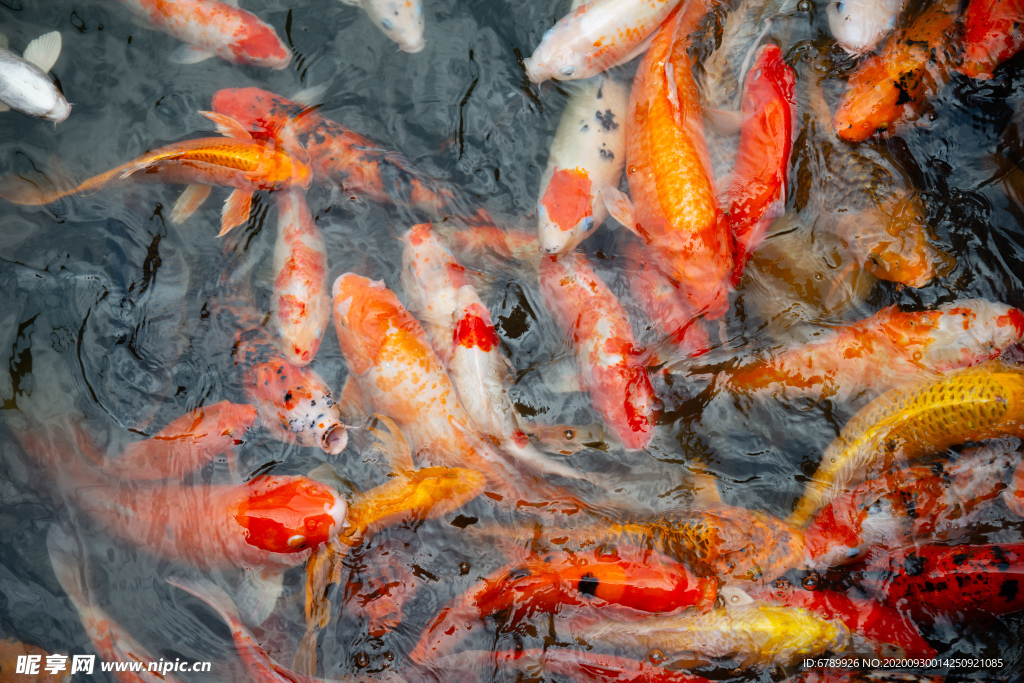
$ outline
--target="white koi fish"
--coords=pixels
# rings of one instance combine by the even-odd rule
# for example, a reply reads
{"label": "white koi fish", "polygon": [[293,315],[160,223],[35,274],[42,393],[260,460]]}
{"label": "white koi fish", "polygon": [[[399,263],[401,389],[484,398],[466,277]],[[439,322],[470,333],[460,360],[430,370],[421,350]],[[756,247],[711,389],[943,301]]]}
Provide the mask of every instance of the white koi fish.
{"label": "white koi fish", "polygon": [[60,33],[55,31],[36,38],[26,47],[23,57],[19,57],[7,48],[7,39],[0,34],[0,112],[13,109],[29,115],[53,121],[57,123],[64,121],[70,113],[70,106],[47,74],[59,58],[62,42]]}
{"label": "white koi fish", "polygon": [[388,38],[398,44],[399,49],[408,53],[419,53],[425,46],[422,0],[340,0],[345,4],[361,7],[373,22]]}

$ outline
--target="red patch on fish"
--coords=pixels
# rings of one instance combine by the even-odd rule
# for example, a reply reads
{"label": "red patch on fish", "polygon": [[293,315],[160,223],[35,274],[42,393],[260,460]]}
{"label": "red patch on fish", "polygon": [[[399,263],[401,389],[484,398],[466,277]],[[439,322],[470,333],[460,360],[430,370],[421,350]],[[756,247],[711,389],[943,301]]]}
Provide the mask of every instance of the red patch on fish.
{"label": "red patch on fish", "polygon": [[256,490],[244,503],[240,504],[234,519],[247,531],[246,540],[250,544],[271,552],[284,553],[300,552],[307,548],[316,547],[329,540],[335,520],[327,511],[338,502],[330,488],[312,480],[292,479],[278,486],[273,478],[264,475],[254,479],[248,484]]}
{"label": "red patch on fish", "polygon": [[569,170],[556,168],[553,173],[541,202],[541,206],[546,210],[550,221],[563,231],[568,231],[576,227],[580,220],[592,215],[593,211],[592,185],[587,172],[579,167]]}
{"label": "red patch on fish", "polygon": [[475,304],[467,308],[465,314],[456,324],[454,334],[454,341],[459,345],[466,348],[478,348],[485,352],[491,351],[499,342],[493,326],[486,320],[490,317],[484,311],[484,316],[474,310],[479,305]]}
{"label": "red patch on fish", "polygon": [[1006,315],[1000,316],[996,319],[996,324],[1001,328],[1012,325],[1016,331],[1018,338],[1024,337],[1024,313],[1018,309],[1014,308],[1008,311]]}

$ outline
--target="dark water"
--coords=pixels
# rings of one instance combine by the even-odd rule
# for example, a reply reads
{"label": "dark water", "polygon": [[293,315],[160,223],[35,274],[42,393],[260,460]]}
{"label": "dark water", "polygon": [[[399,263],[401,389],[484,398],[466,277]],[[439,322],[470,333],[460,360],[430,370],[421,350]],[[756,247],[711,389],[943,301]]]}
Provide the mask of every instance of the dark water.
{"label": "dark water", "polygon": [[[142,185],[63,200],[47,207],[0,206],[0,348],[3,433],[0,449],[0,632],[63,654],[91,652],[85,632],[52,574],[45,544],[47,527],[57,521],[79,528],[87,549],[91,595],[156,657],[213,661],[212,674],[182,676],[186,681],[246,680],[227,631],[215,615],[162,580],[184,570],[108,539],[29,466],[12,432],[84,412],[90,429],[107,441],[111,452],[194,408],[224,399],[245,401],[231,362],[232,331],[207,313],[224,271],[251,281],[255,303],[269,310],[270,262],[276,217],[265,197],[257,201],[251,220],[225,243],[215,237],[220,201],[212,201],[181,227],[164,220],[181,188]],[[58,127],[12,113],[0,117],[0,175],[65,168],[74,176],[98,173],[163,144],[208,134],[209,126],[199,114],[219,88],[255,85],[288,96],[310,86],[328,86],[319,112],[399,152],[507,225],[531,226],[537,185],[566,94],[555,85],[528,85],[519,63],[568,3],[485,0],[425,0],[427,48],[416,56],[399,52],[358,9],[330,0],[252,0],[243,4],[275,27],[296,53],[291,66],[278,72],[211,60],[188,67],[167,63],[176,42],[164,34],[142,29],[114,1],[3,0],[0,27],[16,51],[42,32],[59,29],[65,50],[53,71],[74,109]],[[939,245],[957,259],[952,273],[919,291],[879,282],[852,308],[818,317],[779,314],[748,280],[720,334],[732,349],[777,346],[811,326],[861,318],[888,304],[925,309],[959,297],[980,297],[1024,307],[1024,213],[992,175],[1019,162],[1021,147],[1009,119],[1024,97],[1024,63],[1018,58],[988,84],[955,77],[934,100],[924,124],[880,144],[924,192]],[[754,402],[710,395],[698,380],[670,373],[654,380],[665,407],[663,424],[649,454],[587,449],[571,457],[582,469],[614,474],[625,498],[645,507],[666,508],[689,503],[689,470],[697,464],[717,475],[725,502],[783,514],[802,490],[804,476],[858,405]],[[382,532],[346,561],[352,583],[372,574],[383,545],[415,571],[419,587],[398,630],[377,639],[335,599],[335,617],[320,641],[323,676],[403,670],[421,630],[445,603],[506,561],[451,523],[449,519]],[[523,374],[516,398],[554,424],[595,422],[584,395],[553,392],[529,372],[571,357],[547,314],[529,273],[493,271],[485,294],[514,364]],[[400,294],[401,246],[395,237],[425,216],[314,187],[308,200],[327,241],[332,277],[349,270],[383,280]],[[998,672],[959,672],[952,677],[999,681],[1024,676],[1019,616],[984,624],[947,624],[927,634],[941,655],[1006,657],[1008,665]],[[274,657],[287,664],[302,628],[303,570],[289,572],[280,609],[256,633]],[[245,471],[307,472],[323,460],[321,452],[277,443],[255,430],[239,452]],[[601,274],[621,293],[627,276],[616,258],[625,237],[604,228],[582,246]],[[546,628],[496,633],[492,622],[463,645],[480,649],[542,646]],[[973,541],[1021,541],[1022,527],[999,502]],[[364,490],[382,481],[383,469],[351,448],[334,465]],[[338,391],[348,373],[330,329],[313,366]],[[476,500],[461,512],[482,521],[521,522]],[[826,24],[822,16],[802,16],[793,38],[816,38]],[[624,293],[640,340],[655,341]],[[498,669],[485,677],[512,681],[521,674]],[[215,467],[199,481],[225,476]]]}

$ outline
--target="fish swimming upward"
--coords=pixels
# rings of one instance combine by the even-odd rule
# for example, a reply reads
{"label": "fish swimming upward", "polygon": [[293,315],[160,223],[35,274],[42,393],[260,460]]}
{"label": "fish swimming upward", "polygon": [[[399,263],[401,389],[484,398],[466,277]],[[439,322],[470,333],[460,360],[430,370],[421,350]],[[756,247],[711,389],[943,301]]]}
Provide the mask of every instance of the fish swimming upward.
{"label": "fish swimming upward", "polygon": [[1024,3],[1019,0],[972,0],[963,14],[962,22],[964,27],[963,50],[957,70],[969,76],[979,79],[991,78],[996,68],[1024,48],[1024,33],[1021,29],[1021,24],[1024,20]]}
{"label": "fish swimming upward", "polygon": [[228,117],[211,112],[200,112],[214,123],[225,138],[201,138],[182,142],[160,148],[137,159],[89,179],[74,187],[45,189],[23,177],[15,176],[0,180],[0,196],[14,203],[36,205],[48,204],[66,196],[98,190],[108,185],[127,182],[158,182],[189,185],[175,204],[170,216],[172,223],[181,223],[194,213],[209,196],[212,186],[236,187],[224,204],[220,236],[246,221],[250,213],[253,191],[271,191],[294,186],[308,188],[311,176],[310,167],[304,160],[293,158],[272,142],[256,140],[239,124]]}
{"label": "fish swimming upward", "polygon": [[19,57],[9,50],[6,36],[0,33],[0,113],[13,109],[32,116],[48,119],[57,123],[65,120],[70,112],[70,106],[47,74],[59,58],[62,44],[61,34],[55,31],[38,37],[27,45],[23,56]]}

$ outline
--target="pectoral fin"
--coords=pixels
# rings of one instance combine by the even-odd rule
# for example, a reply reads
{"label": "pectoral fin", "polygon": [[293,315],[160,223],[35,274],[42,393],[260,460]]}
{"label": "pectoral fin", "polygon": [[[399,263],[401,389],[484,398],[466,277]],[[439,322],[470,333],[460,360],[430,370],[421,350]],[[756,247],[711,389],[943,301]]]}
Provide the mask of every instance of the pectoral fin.
{"label": "pectoral fin", "polygon": [[238,587],[236,603],[243,622],[255,625],[262,624],[270,616],[283,589],[283,572],[262,571],[255,569],[246,569],[243,578]]}
{"label": "pectoral fin", "polygon": [[175,203],[170,214],[171,223],[178,224],[182,223],[190,217],[207,199],[213,186],[193,184],[188,186]]}
{"label": "pectoral fin", "polygon": [[168,59],[170,62],[178,64],[193,64],[198,63],[215,56],[213,53],[188,44],[182,44],[172,52]]}
{"label": "pectoral fin", "polygon": [[394,473],[410,472],[415,469],[409,445],[403,433],[391,419],[383,415],[375,414],[374,416],[379,426],[371,426],[370,430],[379,442],[377,449],[386,459]]}
{"label": "pectoral fin", "polygon": [[217,132],[228,137],[244,140],[252,140],[250,132],[234,119],[228,116],[214,112],[206,111],[200,111],[199,113],[214,123],[216,128]]}
{"label": "pectoral fin", "polygon": [[222,236],[248,219],[251,210],[252,198],[253,192],[248,190],[236,189],[229,196],[225,202],[222,217],[222,226],[218,236]]}
{"label": "pectoral fin", "polygon": [[616,188],[606,187],[601,191],[601,197],[610,215],[626,228],[646,241],[646,238],[638,232],[636,225],[635,208],[631,201],[626,195]]}
{"label": "pectoral fin", "polygon": [[1,102],[0,103],[0,113],[10,111],[11,107]]}
{"label": "pectoral fin", "polygon": [[49,72],[59,57],[62,46],[61,34],[56,30],[38,37],[29,43],[23,55],[24,59],[39,67],[43,72]]}

